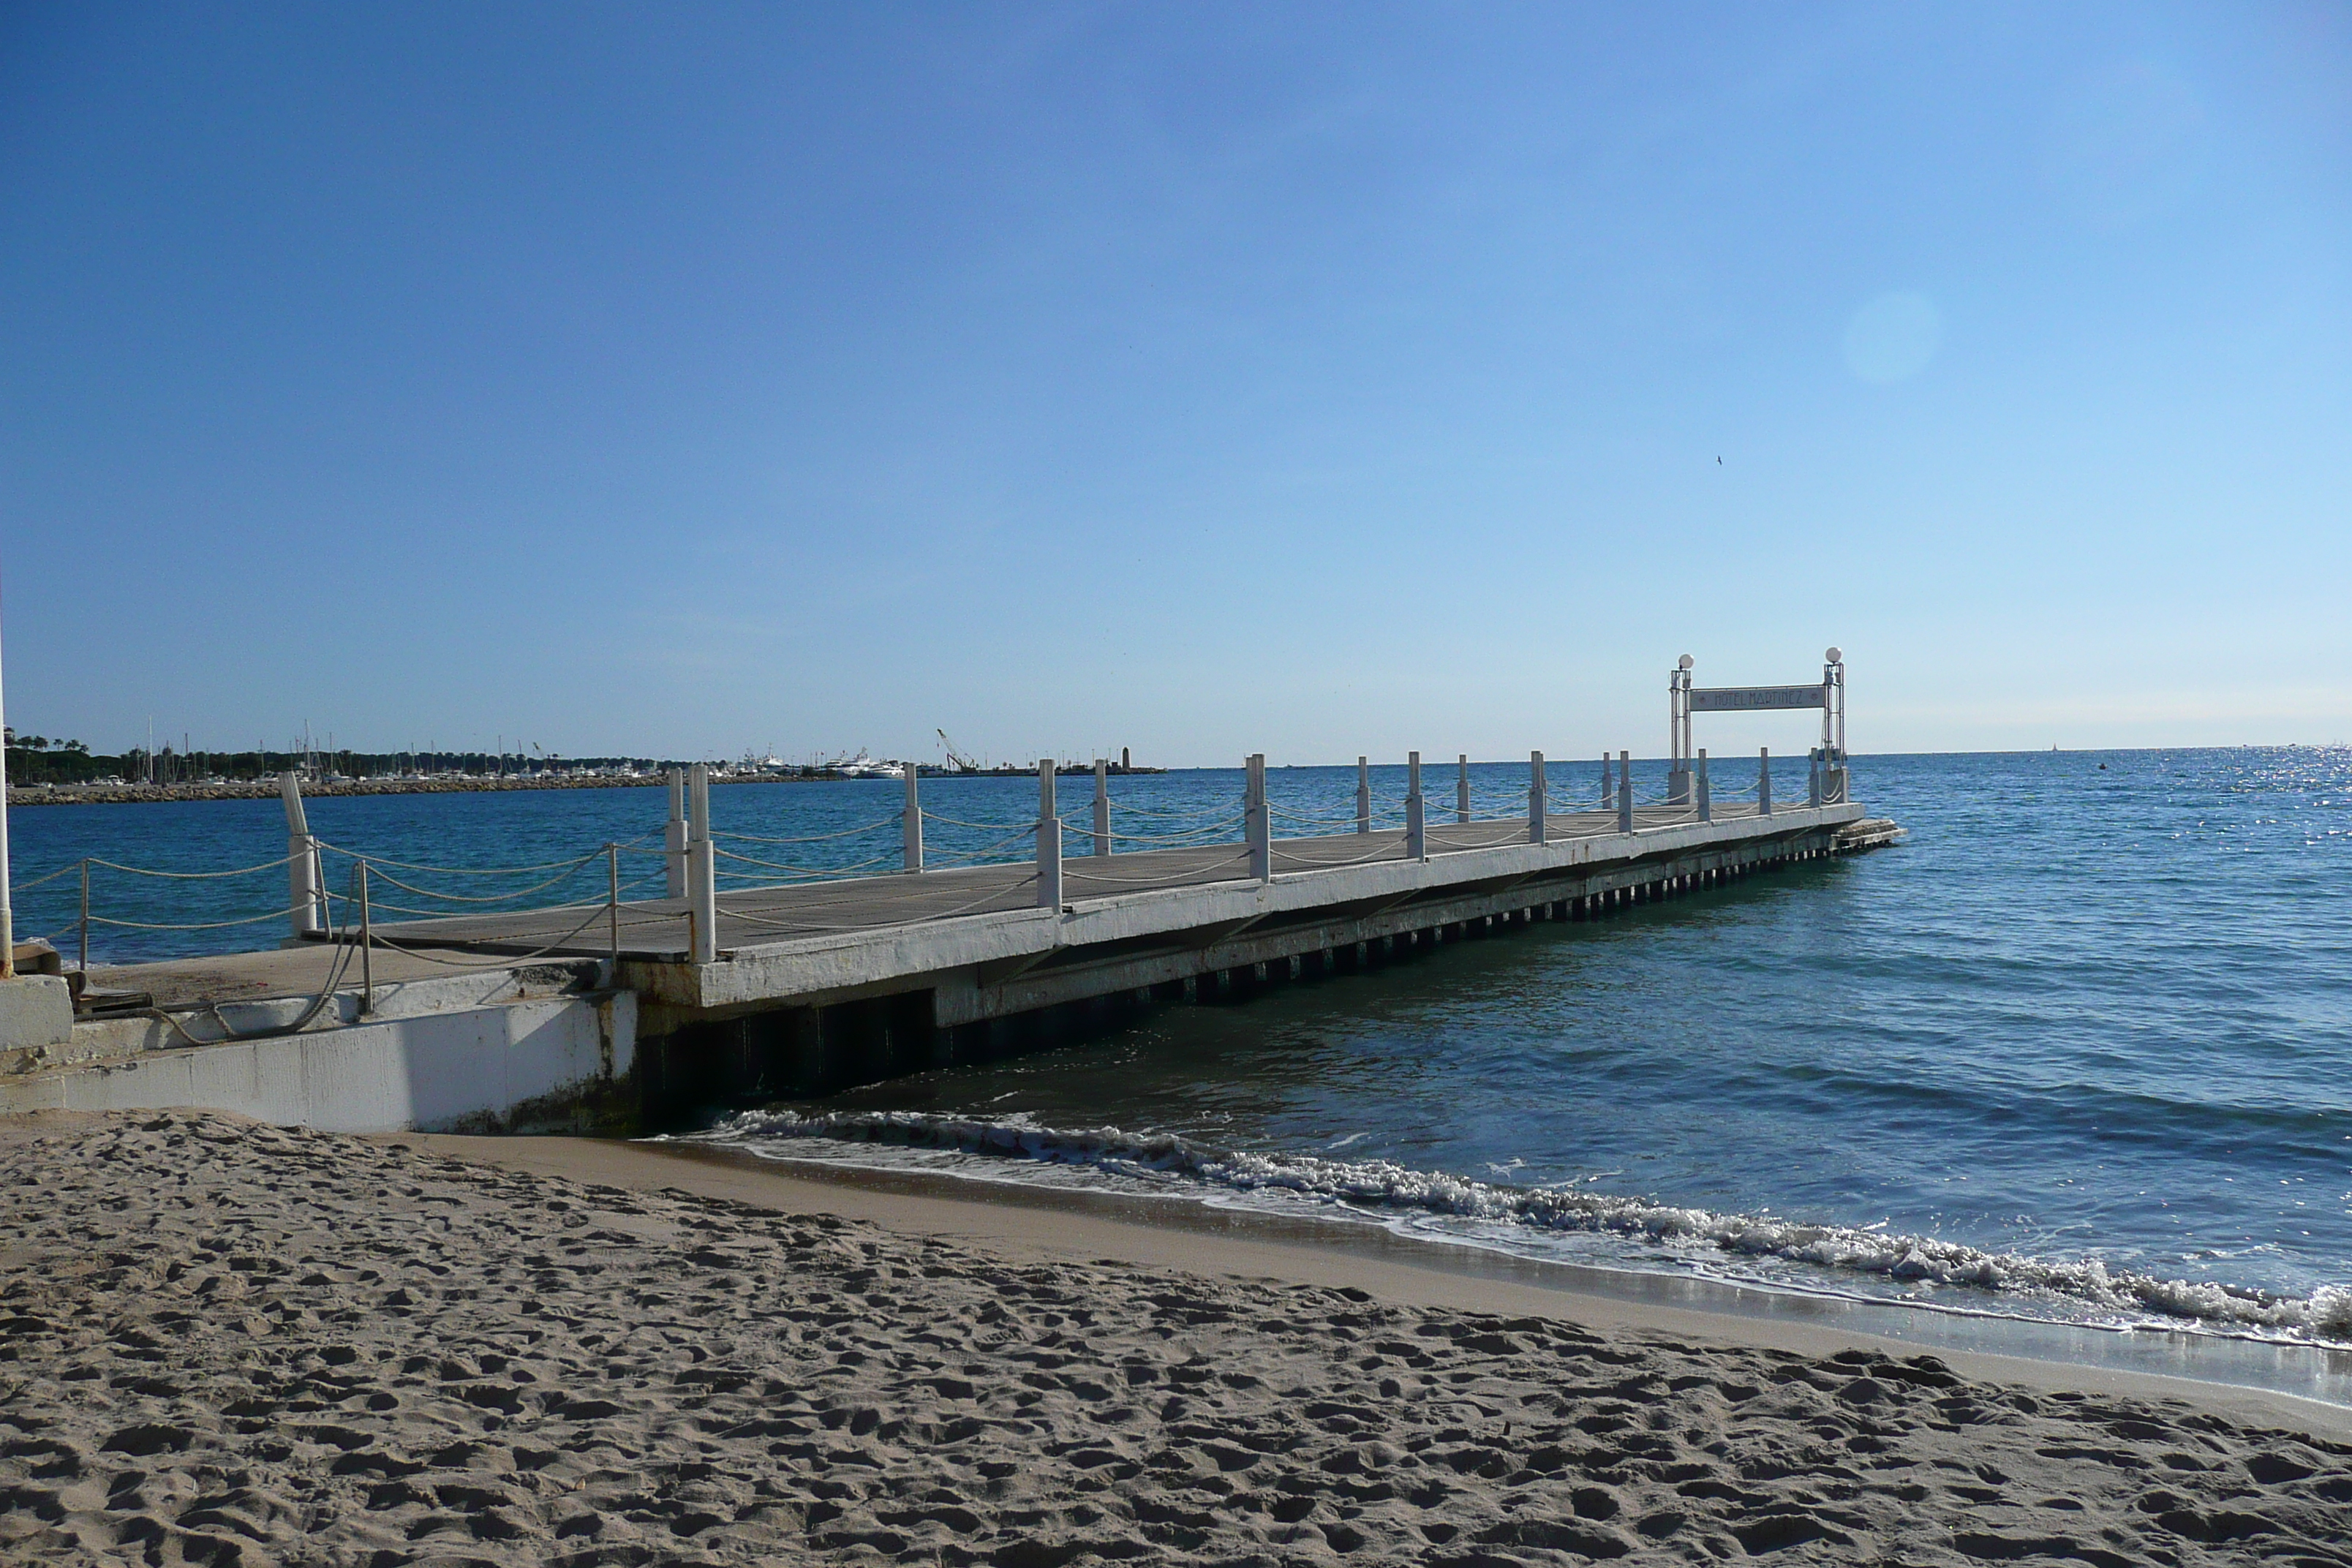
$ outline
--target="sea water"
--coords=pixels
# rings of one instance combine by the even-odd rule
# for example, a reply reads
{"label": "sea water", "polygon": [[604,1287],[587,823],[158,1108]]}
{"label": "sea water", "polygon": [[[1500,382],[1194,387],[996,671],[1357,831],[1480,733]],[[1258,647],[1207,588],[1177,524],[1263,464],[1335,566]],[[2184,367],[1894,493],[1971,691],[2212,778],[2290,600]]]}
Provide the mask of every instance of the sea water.
{"label": "sea water", "polygon": [[[2294,1341],[2352,1341],[2352,751],[2242,750],[1864,757],[1854,763],[1855,797],[1909,830],[1893,849],[1786,868],[1591,923],[1551,923],[1370,972],[1276,989],[1241,1005],[1164,1007],[1087,1045],[728,1116],[702,1136],[743,1147],[1007,1180],[1090,1184],[1359,1220],[1534,1257],[2081,1322],[2158,1325]],[[317,830],[421,861],[522,861],[659,823],[656,790],[319,801]],[[283,851],[276,804],[21,810],[13,818],[26,874],[110,842],[129,857]],[[719,790],[720,828],[781,838],[887,821],[900,786],[879,782]],[[1213,826],[1239,791],[1238,773],[1200,772],[1113,781],[1123,804]],[[1295,831],[1352,814],[1353,769],[1275,769],[1269,794]],[[982,826],[1034,811],[1034,780],[925,781],[926,805]],[[1525,763],[1476,769],[1481,810],[1525,791]],[[1597,789],[1591,763],[1554,768],[1555,806]],[[767,852],[857,864],[856,838]],[[1064,814],[1082,817],[1092,781],[1064,780]],[[1436,824],[1452,802],[1450,768],[1429,780]],[[124,931],[125,949],[211,940]]]}

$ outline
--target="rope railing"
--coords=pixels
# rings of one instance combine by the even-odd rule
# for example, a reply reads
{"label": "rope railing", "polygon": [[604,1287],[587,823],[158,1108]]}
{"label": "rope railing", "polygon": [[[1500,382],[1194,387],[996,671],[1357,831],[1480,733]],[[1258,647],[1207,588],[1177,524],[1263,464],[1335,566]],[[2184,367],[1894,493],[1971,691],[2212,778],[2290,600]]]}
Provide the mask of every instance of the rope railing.
{"label": "rope railing", "polygon": [[710,837],[715,839],[781,845],[828,842],[859,836],[883,829],[894,829],[902,826],[902,816],[893,815],[887,818],[833,833],[786,837],[773,837],[752,835],[713,831]]}
{"label": "rope railing", "polygon": [[276,860],[257,865],[226,870],[188,872],[128,866],[95,857],[86,857],[80,864],[131,875],[174,880],[205,880],[235,878],[285,867],[298,857],[289,854]]}
{"label": "rope railing", "polygon": [[[612,846],[601,846],[589,853],[570,858],[520,867],[477,868],[446,867],[409,863],[357,851],[314,837],[314,845],[320,850],[344,855],[355,861],[364,859],[373,868],[389,868],[424,874],[477,876],[528,875],[561,868],[573,869],[604,855]],[[276,864],[283,865],[294,858],[290,856]],[[640,840],[648,835],[639,835]]]}
{"label": "rope railing", "polygon": [[134,921],[96,915],[87,917],[89,924],[129,930],[185,931],[216,930],[288,919],[302,906],[297,905],[253,916],[217,921],[197,922],[158,922]]}
{"label": "rope railing", "polygon": [[994,831],[1011,833],[1034,832],[1037,819],[1032,818],[1024,822],[1006,823],[986,823],[973,822],[950,817],[926,810],[921,813],[926,823],[936,823],[980,831]]}
{"label": "rope railing", "polygon": [[[821,877],[842,877],[853,872],[888,863],[892,858],[887,856],[874,857],[866,860],[835,868],[813,868],[770,861],[724,849],[713,849],[714,858],[751,865],[800,876]],[[750,874],[719,871],[720,876],[745,876]]]}
{"label": "rope railing", "polygon": [[[517,899],[530,897],[571,879],[583,868],[593,860],[603,858],[602,853],[573,863],[564,870],[530,887],[507,893],[485,895],[456,894],[413,885],[381,871],[382,863],[368,858],[371,874],[394,886],[416,896],[457,903],[478,905],[510,902]],[[355,861],[366,858],[353,857]]]}

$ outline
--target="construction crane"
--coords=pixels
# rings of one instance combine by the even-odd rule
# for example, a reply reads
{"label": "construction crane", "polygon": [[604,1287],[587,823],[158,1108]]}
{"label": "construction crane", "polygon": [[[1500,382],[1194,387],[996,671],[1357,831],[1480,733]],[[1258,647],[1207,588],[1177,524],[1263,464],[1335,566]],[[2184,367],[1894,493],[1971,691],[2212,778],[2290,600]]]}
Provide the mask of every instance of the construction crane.
{"label": "construction crane", "polygon": [[948,763],[952,769],[963,773],[979,773],[983,769],[978,761],[960,752],[942,729],[934,730],[942,742]]}

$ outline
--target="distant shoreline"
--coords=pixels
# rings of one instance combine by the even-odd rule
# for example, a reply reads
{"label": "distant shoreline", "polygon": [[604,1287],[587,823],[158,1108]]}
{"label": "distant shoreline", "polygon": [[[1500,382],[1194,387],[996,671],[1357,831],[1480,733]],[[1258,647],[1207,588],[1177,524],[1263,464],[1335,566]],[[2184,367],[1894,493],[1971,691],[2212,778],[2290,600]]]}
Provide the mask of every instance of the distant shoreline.
{"label": "distant shoreline", "polygon": [[[8,784],[7,806],[165,803],[186,801],[277,799],[281,792],[276,782],[224,781],[212,783],[172,784]],[[667,777],[656,774],[565,778],[372,779],[304,783],[301,792],[306,799],[349,796],[646,787],[662,787]],[[857,781],[856,775],[822,772],[812,773],[711,775],[712,785],[818,784]],[[923,773],[922,778],[1032,777],[1034,770],[983,770],[969,773]],[[1115,775],[1165,772],[1155,768],[1111,768]],[[1066,766],[1057,771],[1064,776],[1091,775],[1092,769]]]}
{"label": "distant shoreline", "polygon": [[[168,803],[181,801],[278,799],[281,792],[277,783],[238,782],[174,784],[8,786],[8,806]],[[305,799],[345,796],[644,787],[658,787],[667,782],[661,775],[563,779],[368,780],[304,784],[302,793]],[[713,777],[712,784],[839,782],[820,776],[804,779],[797,776]]]}

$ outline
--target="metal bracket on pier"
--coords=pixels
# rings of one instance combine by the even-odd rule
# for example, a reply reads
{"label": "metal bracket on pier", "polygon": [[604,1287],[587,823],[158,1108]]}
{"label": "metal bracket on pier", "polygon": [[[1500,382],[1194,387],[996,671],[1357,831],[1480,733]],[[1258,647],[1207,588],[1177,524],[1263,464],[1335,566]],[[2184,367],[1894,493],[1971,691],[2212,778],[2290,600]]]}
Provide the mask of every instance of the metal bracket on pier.
{"label": "metal bracket on pier", "polygon": [[1547,837],[1546,813],[1548,790],[1543,753],[1538,751],[1531,752],[1528,804],[1529,842],[1533,844],[1545,844]]}
{"label": "metal bracket on pier", "polygon": [[1370,792],[1369,779],[1369,764],[1367,756],[1360,755],[1358,762],[1358,774],[1356,795],[1357,831],[1359,835],[1369,835],[1371,830]]}
{"label": "metal bracket on pier", "polygon": [[1759,768],[1758,786],[1759,815],[1765,817],[1772,815],[1771,784],[1769,748],[1759,748]]}
{"label": "metal bracket on pier", "polygon": [[1466,752],[1458,755],[1457,796],[1457,824],[1467,825],[1472,819],[1471,785]]}
{"label": "metal bracket on pier", "polygon": [[1634,829],[1633,800],[1630,764],[1630,751],[1621,750],[1618,761],[1617,801],[1620,833],[1631,834]]}
{"label": "metal bracket on pier", "polygon": [[1696,752],[1696,800],[1698,821],[1712,822],[1711,797],[1707,769],[1707,751],[1702,747]]}

